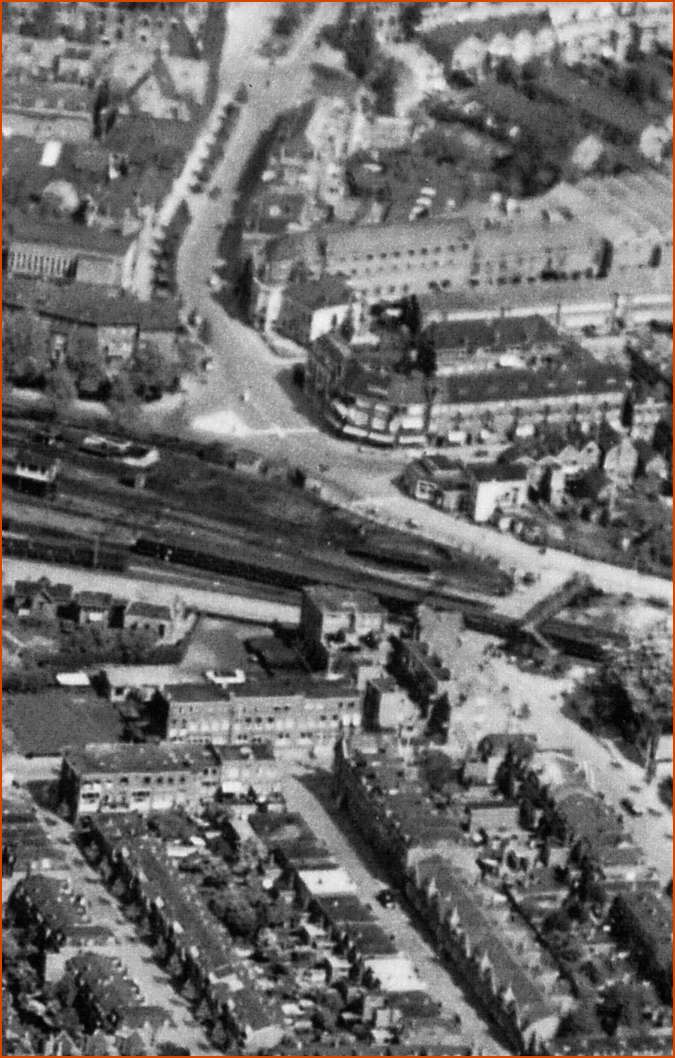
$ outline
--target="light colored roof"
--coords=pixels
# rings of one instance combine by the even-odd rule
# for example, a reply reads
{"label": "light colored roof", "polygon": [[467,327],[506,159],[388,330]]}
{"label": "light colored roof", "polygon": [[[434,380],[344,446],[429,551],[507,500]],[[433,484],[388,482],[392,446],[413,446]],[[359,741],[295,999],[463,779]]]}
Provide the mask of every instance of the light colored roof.
{"label": "light colored roof", "polygon": [[316,896],[350,894],[358,892],[356,885],[344,868],[340,867],[322,869],[309,869],[299,871],[299,876],[311,895]]}
{"label": "light colored roof", "polygon": [[105,667],[104,672],[111,687],[155,687],[159,688],[167,685],[179,683],[183,679],[187,682],[193,683],[194,675],[188,673],[182,674],[174,665],[113,665]]}

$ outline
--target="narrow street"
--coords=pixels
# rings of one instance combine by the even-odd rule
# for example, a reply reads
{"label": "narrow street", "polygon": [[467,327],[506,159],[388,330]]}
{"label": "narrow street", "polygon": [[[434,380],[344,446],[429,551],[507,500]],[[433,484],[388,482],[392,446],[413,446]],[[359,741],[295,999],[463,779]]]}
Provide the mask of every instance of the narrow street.
{"label": "narrow street", "polygon": [[[114,937],[114,942],[91,949],[102,955],[120,959],[129,977],[139,986],[144,1004],[158,1006],[170,1013],[173,1025],[161,1030],[152,1042],[159,1044],[164,1041],[175,1040],[194,1054],[210,1056],[220,1053],[211,1047],[201,1027],[194,1018],[187,1003],[173,988],[169,977],[154,961],[149,947],[139,939],[133,926],[123,915],[114,897],[107,893],[97,872],[88,865],[73,842],[71,825],[38,807],[37,812],[51,840],[62,848],[67,858],[63,870],[52,874],[70,879],[75,894],[83,894],[92,922],[110,930]],[[15,875],[10,886],[3,886],[3,902],[20,876]],[[21,767],[19,778],[26,778]]]}
{"label": "narrow street", "polygon": [[343,866],[357,886],[359,898],[370,905],[381,927],[394,938],[399,950],[411,958],[429,995],[442,1004],[444,1015],[451,1017],[458,1013],[462,1023],[461,1037],[474,1054],[505,1055],[510,1053],[492,1037],[488,1028],[459,985],[440,962],[431,946],[414,925],[405,910],[397,904],[385,909],[376,900],[376,893],[388,884],[386,873],[348,818],[332,809],[330,790],[330,776],[328,772],[317,772],[311,775],[284,778],[284,792],[289,810],[300,813],[319,838],[325,843],[337,862]]}

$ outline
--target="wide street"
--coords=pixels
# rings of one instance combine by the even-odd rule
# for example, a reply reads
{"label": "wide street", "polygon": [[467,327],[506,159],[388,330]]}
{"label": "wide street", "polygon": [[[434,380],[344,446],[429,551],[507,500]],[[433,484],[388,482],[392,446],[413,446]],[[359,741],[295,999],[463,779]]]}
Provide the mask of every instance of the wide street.
{"label": "wide street", "polygon": [[[315,36],[322,26],[336,18],[340,4],[317,4],[286,55],[271,62],[255,52],[265,37],[260,26],[268,25],[282,5],[274,3],[237,4],[228,5],[228,27],[221,65],[220,97],[233,96],[240,82],[246,84],[250,99],[241,105],[240,116],[210,183],[220,191],[215,200],[205,192],[188,194],[188,203],[192,219],[182,243],[178,261],[178,284],[185,307],[197,310],[210,326],[214,368],[206,381],[188,385],[187,413],[202,421],[215,411],[214,432],[247,435],[250,431],[277,434],[290,430],[313,433],[290,388],[290,366],[279,359],[257,333],[228,316],[212,297],[207,285],[217,258],[221,228],[236,214],[237,185],[262,133],[269,128],[278,114],[311,99],[312,82],[310,65],[315,56]],[[248,392],[251,400],[244,404],[241,397]]]}

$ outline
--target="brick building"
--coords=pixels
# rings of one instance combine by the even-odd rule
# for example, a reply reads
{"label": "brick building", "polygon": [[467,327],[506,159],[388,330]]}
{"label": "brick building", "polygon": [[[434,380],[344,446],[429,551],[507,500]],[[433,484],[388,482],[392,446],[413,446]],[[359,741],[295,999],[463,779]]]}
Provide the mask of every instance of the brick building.
{"label": "brick building", "polygon": [[385,611],[375,597],[364,591],[348,590],[326,585],[318,585],[304,589],[301,604],[300,635],[309,659],[320,668],[329,668],[332,654],[345,646],[358,646],[363,639],[370,636],[380,637],[384,634]]}
{"label": "brick building", "polygon": [[[407,376],[395,372],[387,358],[379,361],[375,353],[364,359],[358,348],[350,348],[326,335],[311,348],[307,364],[306,385],[329,424],[339,435],[383,446],[420,446],[459,435],[468,440],[487,430],[496,438],[506,439],[510,432],[543,423],[565,423],[574,418],[582,424],[591,425],[605,417],[618,420],[622,411],[628,380],[623,368],[582,355],[569,362],[561,359],[537,370],[507,367],[427,380],[419,371]],[[638,411],[657,420],[661,408],[654,403],[651,410],[642,402]]]}
{"label": "brick building", "polygon": [[224,690],[211,684],[184,684],[168,685],[156,695],[152,704],[169,741],[231,745],[252,744],[257,742],[272,743],[276,752],[286,755],[302,755],[321,747],[329,749],[342,729],[357,728],[361,725],[361,690],[350,679],[318,679],[300,676],[275,676],[268,678],[252,679]]}
{"label": "brick building", "polygon": [[166,810],[179,805],[195,808],[213,799],[220,783],[220,758],[211,746],[143,744],[97,744],[65,751],[59,783],[59,800],[67,806],[73,818],[97,812],[148,812]]}
{"label": "brick building", "polygon": [[37,279],[73,281],[118,289],[130,289],[133,285],[138,247],[136,238],[72,223],[57,223],[14,212],[3,220],[3,270],[7,275]]}

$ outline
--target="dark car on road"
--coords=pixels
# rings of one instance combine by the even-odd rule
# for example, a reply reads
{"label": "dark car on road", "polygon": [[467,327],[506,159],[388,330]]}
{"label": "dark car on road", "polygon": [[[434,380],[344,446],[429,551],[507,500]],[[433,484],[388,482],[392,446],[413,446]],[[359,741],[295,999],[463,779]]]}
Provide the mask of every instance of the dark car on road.
{"label": "dark car on road", "polygon": [[396,903],[396,897],[394,893],[391,889],[385,888],[376,893],[376,899],[384,908],[388,908]]}
{"label": "dark car on road", "polygon": [[639,817],[644,815],[644,810],[634,804],[634,803],[630,798],[626,797],[619,802],[626,812],[633,817]]}

